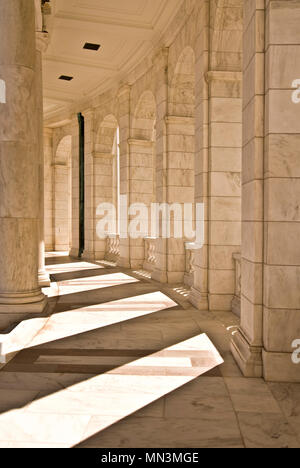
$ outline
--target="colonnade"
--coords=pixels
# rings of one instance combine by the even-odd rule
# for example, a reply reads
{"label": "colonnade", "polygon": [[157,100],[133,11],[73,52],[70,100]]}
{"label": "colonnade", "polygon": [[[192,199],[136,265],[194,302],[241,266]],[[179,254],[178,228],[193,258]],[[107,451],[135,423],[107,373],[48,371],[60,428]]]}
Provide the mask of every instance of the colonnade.
{"label": "colonnade", "polygon": [[[113,88],[80,109],[85,122],[85,259],[96,260],[113,257],[119,266],[136,269],[148,266],[155,281],[181,285],[188,276],[191,303],[201,310],[230,311],[235,294],[239,294],[241,325],[232,342],[232,352],[242,371],[247,377],[261,377],[276,381],[300,381],[300,367],[293,362],[293,344],[300,336],[299,180],[300,162],[298,153],[300,129],[298,114],[300,108],[292,97],[295,90],[292,84],[300,75],[299,55],[300,47],[299,21],[300,1],[255,0],[217,1],[185,1],[170,29],[169,39],[130,75],[127,82]],[[69,248],[71,256],[77,257],[79,246],[79,130],[75,112],[65,125],[58,129],[55,120],[47,122],[44,131],[45,191],[43,187],[43,165],[41,161],[41,77],[40,54],[36,49],[43,39],[41,32],[36,41],[32,4],[26,0],[0,1],[0,78],[6,82],[6,104],[0,104],[0,171],[2,178],[0,186],[0,238],[2,247],[0,285],[0,326],[8,325],[30,313],[43,311],[46,302],[38,284],[38,271],[44,284],[43,245],[46,238],[46,249],[58,249],[55,196],[55,169],[57,150],[63,138],[69,142],[71,185],[69,193],[72,215]],[[128,223],[133,217],[121,209],[125,195],[129,204],[136,203],[204,203],[204,246],[199,246],[190,239],[169,237],[131,239],[122,235],[123,215]],[[111,234],[113,240],[98,238],[96,228],[100,216],[97,208],[100,203],[116,201],[121,196],[120,230]],[[116,183],[116,156],[118,160],[120,183]],[[116,130],[120,138],[116,152]],[[238,257],[241,263],[239,270],[235,267]],[[46,229],[43,234],[43,209]]]}

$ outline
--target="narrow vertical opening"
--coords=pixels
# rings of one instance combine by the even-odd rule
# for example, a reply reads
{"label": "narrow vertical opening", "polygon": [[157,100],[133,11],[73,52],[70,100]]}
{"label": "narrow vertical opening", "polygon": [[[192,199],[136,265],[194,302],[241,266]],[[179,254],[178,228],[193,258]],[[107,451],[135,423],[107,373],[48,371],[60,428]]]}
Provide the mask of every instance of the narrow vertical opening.
{"label": "narrow vertical opening", "polygon": [[78,114],[79,134],[79,248],[78,257],[82,257],[84,251],[85,245],[85,187],[84,176],[85,178],[84,163],[85,158],[84,151],[84,144],[85,140],[84,127],[84,116],[80,113]]}

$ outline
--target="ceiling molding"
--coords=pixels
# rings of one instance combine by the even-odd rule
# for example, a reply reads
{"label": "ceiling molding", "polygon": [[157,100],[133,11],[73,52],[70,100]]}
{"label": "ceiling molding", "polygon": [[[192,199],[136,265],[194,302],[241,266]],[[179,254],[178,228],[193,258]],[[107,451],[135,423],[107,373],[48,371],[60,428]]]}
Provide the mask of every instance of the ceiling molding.
{"label": "ceiling molding", "polygon": [[64,20],[64,22],[71,22],[75,23],[76,22],[81,23],[83,28],[83,23],[93,23],[97,25],[108,26],[111,28],[123,28],[130,32],[130,33],[134,33],[134,29],[140,30],[144,33],[148,33],[149,31],[153,30],[153,23],[146,23],[139,21],[133,21],[115,20],[108,18],[102,17],[97,18],[94,16],[81,15],[73,14],[67,13],[69,14],[58,14],[54,17],[58,20]]}
{"label": "ceiling molding", "polygon": [[120,69],[119,68],[110,64],[106,62],[99,62],[98,64],[94,62],[83,60],[78,59],[74,58],[70,58],[65,56],[55,56],[46,54],[43,61],[48,62],[65,63],[82,67],[101,69],[116,72]]}

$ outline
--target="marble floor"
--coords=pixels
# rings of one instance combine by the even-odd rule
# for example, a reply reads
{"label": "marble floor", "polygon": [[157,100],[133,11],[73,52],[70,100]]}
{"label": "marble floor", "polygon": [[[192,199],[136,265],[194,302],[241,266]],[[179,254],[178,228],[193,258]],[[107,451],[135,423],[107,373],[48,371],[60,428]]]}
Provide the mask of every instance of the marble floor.
{"label": "marble floor", "polygon": [[213,447],[242,448],[266,447],[287,448],[300,447],[300,384],[267,384],[261,379],[244,379],[229,352],[229,343],[238,326],[238,319],[229,312],[201,312],[193,308],[188,301],[188,291],[183,287],[163,286],[151,280],[147,272],[121,269],[108,262],[75,261],[61,254],[47,254],[46,262],[52,286],[44,291],[49,297],[49,315],[43,327],[25,348],[0,370],[0,448],[77,447],[81,448],[98,447],[130,448],[135,447],[171,448],[182,447],[209,448]]}

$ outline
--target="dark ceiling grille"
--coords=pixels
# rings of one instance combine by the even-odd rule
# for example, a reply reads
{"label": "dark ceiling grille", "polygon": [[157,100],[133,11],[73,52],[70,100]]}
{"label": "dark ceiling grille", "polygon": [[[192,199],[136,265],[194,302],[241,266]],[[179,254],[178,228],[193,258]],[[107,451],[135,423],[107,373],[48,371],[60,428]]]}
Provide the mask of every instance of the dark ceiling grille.
{"label": "dark ceiling grille", "polygon": [[59,78],[60,80],[69,81],[73,80],[73,77],[64,75],[61,75]]}
{"label": "dark ceiling grille", "polygon": [[83,48],[85,49],[92,50],[96,51],[99,50],[100,46],[101,45],[97,44],[87,42],[87,44],[86,42]]}

